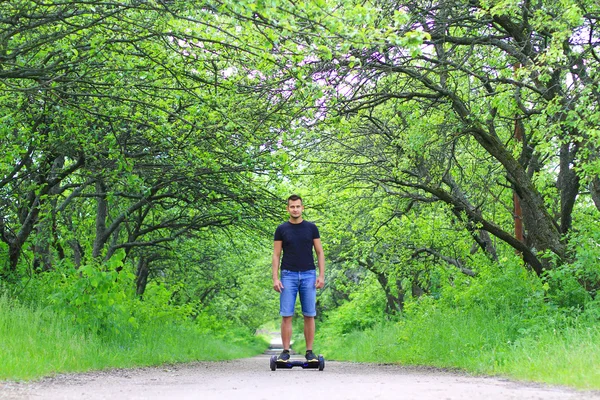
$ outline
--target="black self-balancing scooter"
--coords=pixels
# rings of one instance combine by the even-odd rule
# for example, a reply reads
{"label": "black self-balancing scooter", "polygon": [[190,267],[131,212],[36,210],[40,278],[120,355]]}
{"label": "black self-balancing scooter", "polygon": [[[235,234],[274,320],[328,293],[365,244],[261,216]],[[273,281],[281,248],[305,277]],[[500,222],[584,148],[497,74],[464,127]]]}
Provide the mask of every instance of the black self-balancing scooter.
{"label": "black self-balancing scooter", "polygon": [[290,369],[294,367],[298,366],[304,369],[318,369],[319,371],[323,371],[325,364],[324,356],[320,355],[318,357],[318,362],[309,362],[305,360],[298,360],[278,361],[278,357],[274,354],[270,359],[270,367],[273,372],[277,369]]}

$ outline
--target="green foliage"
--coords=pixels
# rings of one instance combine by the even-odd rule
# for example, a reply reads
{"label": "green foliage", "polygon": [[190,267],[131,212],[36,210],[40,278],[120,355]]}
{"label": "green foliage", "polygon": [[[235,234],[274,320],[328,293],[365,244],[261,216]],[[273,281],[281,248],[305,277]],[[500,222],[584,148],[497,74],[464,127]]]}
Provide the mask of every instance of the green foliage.
{"label": "green foliage", "polygon": [[586,303],[590,302],[592,298],[578,279],[578,275],[581,275],[583,271],[572,265],[562,266],[551,271],[546,272],[545,279],[547,286],[547,296],[553,305],[562,309],[569,310],[574,313],[578,313],[582,311]]}
{"label": "green foliage", "polygon": [[[465,331],[470,331],[478,349],[483,349],[518,342],[522,337],[533,336],[545,330],[548,326],[557,327],[566,322],[560,314],[554,315],[546,300],[543,284],[533,273],[522,268],[520,259],[514,255],[511,260],[507,260],[500,266],[493,264],[483,265],[478,269],[479,273],[475,278],[454,279],[451,285],[444,285],[439,299],[426,298],[414,299],[406,305],[404,322],[408,330],[415,329],[420,330],[423,325],[429,326],[431,330],[426,334],[433,336],[446,334],[434,327],[438,324],[451,325],[465,317],[465,326],[460,327],[460,332],[453,340],[458,341],[452,347],[457,351],[461,349],[466,352],[472,344],[459,343],[461,335],[466,335]],[[487,325],[493,334],[488,334],[488,328],[480,330]],[[432,324],[430,319],[433,314],[436,321]],[[443,317],[447,317],[448,321],[442,322]]]}
{"label": "green foliage", "polygon": [[501,260],[501,264],[495,264],[488,261],[482,260],[476,277],[461,277],[453,280],[451,285],[444,285],[439,302],[441,307],[452,309],[458,308],[464,310],[479,309],[494,315],[543,315],[547,309],[544,297],[544,288],[540,279],[534,274],[523,267],[521,258],[514,255]]}
{"label": "green foliage", "polygon": [[[557,308],[544,297],[544,283],[534,275],[523,271],[516,258],[503,264],[502,274],[496,266],[481,269],[481,273],[475,278],[457,281],[445,288],[440,298],[425,297],[409,301],[400,320],[380,323],[365,330],[360,329],[343,335],[331,335],[337,327],[325,326],[320,331],[316,340],[330,359],[370,362],[389,362],[413,365],[430,365],[448,368],[458,368],[477,373],[496,374],[522,379],[570,385],[582,388],[600,388],[600,375],[595,367],[600,356],[599,335],[596,320],[575,315],[567,308]],[[600,309],[597,303],[587,302],[585,311],[597,316]]]}
{"label": "green foliage", "polygon": [[[257,313],[261,315],[261,323],[266,316],[258,306],[253,310],[246,310],[239,315],[231,314],[231,318],[222,318],[226,311],[219,308],[216,301],[214,306],[203,309],[196,309],[191,302],[173,303],[174,295],[183,288],[177,285],[169,288],[157,281],[149,284],[143,298],[136,295],[134,289],[134,275],[124,270],[116,271],[124,267],[120,257],[113,257],[109,262],[98,265],[87,265],[69,274],[61,274],[61,282],[54,282],[54,291],[48,298],[51,309],[64,315],[85,331],[112,340],[121,340],[121,337],[131,338],[137,335],[139,330],[148,325],[189,325],[193,318],[193,324],[199,332],[213,335],[218,338],[235,342],[248,340],[247,332],[252,332],[252,325],[242,324],[238,320]],[[244,301],[242,296],[237,303]]]}
{"label": "green foliage", "polygon": [[600,266],[598,262],[600,258],[600,231],[594,218],[596,210],[586,207],[577,210],[574,216],[576,228],[569,234],[569,244],[572,261],[561,265],[554,270],[546,272],[544,277],[548,298],[554,306],[571,313],[578,314],[585,310],[588,317],[595,312],[596,306],[592,305],[592,299],[598,299],[597,293],[599,289],[600,275]]}
{"label": "green foliage", "polygon": [[23,306],[0,295],[0,344],[2,348],[2,363],[0,367],[0,380],[23,380],[36,379],[60,372],[81,372],[109,368],[125,368],[202,360],[223,360],[256,355],[264,350],[267,345],[264,341],[230,325],[218,329],[226,329],[227,333],[206,329],[195,323],[163,320],[141,322],[136,330],[129,335],[125,334],[109,338],[99,335],[73,323],[70,316],[46,308]]}
{"label": "green foliage", "polygon": [[[128,349],[124,357],[139,360],[137,351],[157,354],[153,362],[185,360],[197,354],[190,344],[207,335],[226,343],[251,342],[250,333],[276,313],[277,296],[270,286],[269,272],[272,231],[284,216],[282,200],[292,191],[307,198],[306,218],[319,224],[327,258],[327,289],[319,296],[322,341],[382,335],[385,340],[371,340],[368,354],[408,361],[496,372],[510,367],[520,351],[541,351],[553,337],[574,355],[573,339],[582,337],[587,346],[598,335],[594,329],[586,336],[582,326],[599,320],[600,272],[599,186],[598,67],[595,52],[598,5],[592,1],[538,1],[523,13],[519,3],[507,0],[418,2],[399,8],[392,2],[346,0],[301,2],[224,0],[212,5],[194,1],[114,3],[40,2],[18,0],[0,3],[0,80],[0,289],[41,315],[33,325],[56,341],[60,330],[98,351],[109,343]],[[513,192],[522,196],[526,240],[514,240]],[[515,140],[515,127],[522,127],[524,140]],[[68,357],[82,358],[80,348]],[[384,322],[394,314],[399,322]]]}
{"label": "green foliage", "polygon": [[179,247],[180,251],[173,256],[177,261],[177,265],[169,268],[163,278],[165,282],[173,291],[172,303],[179,305],[192,304],[196,314],[206,314],[213,315],[224,321],[228,321],[247,331],[253,331],[277,314],[278,306],[278,295],[272,288],[270,277],[270,266],[272,246],[272,233],[265,230],[275,229],[274,224],[257,225],[257,231],[238,230],[234,228],[221,232],[214,232],[207,236],[202,244],[188,241]]}
{"label": "green foliage", "polygon": [[182,323],[188,320],[194,311],[193,305],[188,303],[180,304],[174,304],[172,300],[175,292],[180,289],[177,284],[169,288],[157,281],[149,283],[142,299],[136,296],[131,305],[131,313],[135,324],[153,323],[160,324],[177,324]]}
{"label": "green foliage", "polygon": [[118,269],[123,267],[124,252],[121,252],[106,263],[90,263],[80,267],[78,271],[69,271],[63,276],[64,278],[56,288],[56,292],[49,297],[51,307],[57,312],[62,312],[73,318],[74,322],[86,330],[95,334],[117,336],[123,333],[132,331],[138,323],[133,315],[134,308],[133,275],[125,271],[119,274]]}
{"label": "green foliage", "polygon": [[381,322],[385,319],[385,300],[383,292],[377,286],[378,284],[372,279],[367,279],[362,284],[360,290],[352,293],[349,300],[328,313],[323,321],[325,327],[320,334],[326,337],[341,337],[355,331],[360,331],[368,329]]}
{"label": "green foliage", "polygon": [[515,328],[520,326],[519,316],[513,315],[492,316],[481,310],[453,310],[425,307],[420,312],[397,322],[381,323],[366,331],[357,331],[342,337],[318,337],[321,351],[330,359],[382,363],[397,363],[403,365],[422,365],[456,369],[478,374],[498,375],[518,379],[564,385],[587,389],[600,389],[600,375],[597,368],[600,357],[600,330],[594,325],[565,326],[559,329],[551,323],[540,322],[534,335],[526,329],[519,332]]}

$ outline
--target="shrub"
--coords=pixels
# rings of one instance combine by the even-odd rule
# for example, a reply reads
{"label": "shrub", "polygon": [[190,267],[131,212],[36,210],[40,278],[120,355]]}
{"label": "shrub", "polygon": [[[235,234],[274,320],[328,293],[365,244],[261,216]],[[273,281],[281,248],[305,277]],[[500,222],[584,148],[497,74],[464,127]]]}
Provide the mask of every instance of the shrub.
{"label": "shrub", "polygon": [[353,331],[367,329],[384,320],[385,298],[383,293],[377,282],[373,279],[366,279],[361,289],[350,295],[350,301],[346,302],[328,314],[325,326],[332,331],[327,333],[334,336],[347,334]]}

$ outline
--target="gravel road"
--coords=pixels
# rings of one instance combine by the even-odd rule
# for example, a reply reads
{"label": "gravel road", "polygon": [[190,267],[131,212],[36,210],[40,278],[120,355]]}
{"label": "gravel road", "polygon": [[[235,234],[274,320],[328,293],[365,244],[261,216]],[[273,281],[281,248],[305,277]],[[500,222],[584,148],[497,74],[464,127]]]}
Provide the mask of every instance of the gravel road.
{"label": "gravel road", "polygon": [[202,362],[160,367],[107,371],[79,374],[65,374],[28,384],[0,382],[0,399],[87,399],[214,399],[225,400],[274,399],[283,398],[290,400],[311,398],[348,400],[355,399],[408,399],[429,400],[466,399],[471,400],[486,399],[495,400],[518,399],[522,400],[545,399],[600,399],[600,392],[580,391],[543,385],[520,383],[498,378],[474,377],[463,374],[424,368],[410,368],[393,365],[382,365],[339,362],[326,362],[324,370],[295,368],[288,370],[270,371],[268,354],[256,357],[232,361],[214,362]]}

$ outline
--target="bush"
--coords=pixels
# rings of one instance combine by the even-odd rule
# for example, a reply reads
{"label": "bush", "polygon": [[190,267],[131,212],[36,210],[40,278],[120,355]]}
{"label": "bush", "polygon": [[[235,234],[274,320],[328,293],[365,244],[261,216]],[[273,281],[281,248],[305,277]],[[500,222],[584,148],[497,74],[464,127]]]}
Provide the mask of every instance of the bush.
{"label": "bush", "polygon": [[378,283],[373,279],[366,279],[363,284],[360,290],[350,295],[350,301],[346,302],[328,314],[324,325],[328,330],[327,335],[337,336],[347,334],[354,331],[359,331],[367,329],[384,320],[385,316],[385,297]]}
{"label": "bush", "polygon": [[54,291],[49,297],[50,306],[57,312],[62,313],[72,318],[75,323],[91,333],[109,336],[118,336],[122,334],[130,334],[139,325],[133,314],[135,306],[134,278],[133,274],[125,270],[118,271],[123,265],[124,252],[119,252],[107,262],[91,262],[67,273],[62,271],[62,280],[54,287]]}
{"label": "bush", "polygon": [[586,304],[593,299],[590,295],[580,283],[577,277],[581,271],[574,265],[565,265],[552,270],[547,271],[544,276],[545,286],[547,290],[547,297],[554,306],[565,311],[579,313],[583,310]]}
{"label": "bush", "polygon": [[439,303],[441,307],[452,309],[458,308],[463,310],[480,309],[495,315],[517,314],[529,317],[546,314],[547,306],[544,301],[545,292],[543,283],[534,273],[524,268],[522,260],[515,256],[501,260],[501,264],[483,263],[478,267],[478,274],[475,278],[469,277],[456,278],[452,285],[445,285],[442,290]]}

